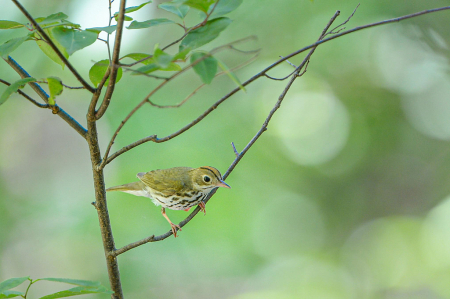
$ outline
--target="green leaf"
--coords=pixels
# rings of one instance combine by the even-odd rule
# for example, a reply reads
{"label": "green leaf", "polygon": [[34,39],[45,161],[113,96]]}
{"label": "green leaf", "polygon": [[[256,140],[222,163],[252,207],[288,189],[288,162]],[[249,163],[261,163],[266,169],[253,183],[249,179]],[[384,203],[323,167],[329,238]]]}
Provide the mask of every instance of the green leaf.
{"label": "green leaf", "polygon": [[139,68],[134,72],[133,71],[133,75],[141,75],[144,73],[148,73],[153,72],[159,70],[160,70],[160,68],[157,64],[153,62],[153,58],[152,61],[152,63],[146,65]]}
{"label": "green leaf", "polygon": [[[125,15],[124,16],[124,21],[131,21],[134,19],[132,17]],[[114,16],[114,18],[117,22],[118,20],[118,15]]]}
{"label": "green leaf", "polygon": [[[145,2],[138,6],[135,6],[129,7],[125,9],[125,13],[130,13],[136,11],[140,9],[146,5],[152,2],[153,1],[147,1],[149,2]],[[119,13],[120,12],[116,12],[114,15],[114,18],[118,18],[117,17]]]}
{"label": "green leaf", "polygon": [[5,291],[0,293],[0,299],[7,298],[11,298],[19,296],[24,296],[24,294],[23,292],[15,291]]}
{"label": "green leaf", "polygon": [[138,29],[147,28],[159,25],[170,24],[175,24],[175,22],[166,18],[161,18],[157,19],[152,19],[145,21],[142,22],[134,21],[126,28],[128,29]]}
{"label": "green leaf", "polygon": [[84,30],[80,31],[60,26],[55,28],[52,30],[54,38],[66,49],[69,55],[71,55],[75,52],[92,44],[97,40],[98,33],[94,31]]}
{"label": "green leaf", "polygon": [[192,54],[191,59],[191,64],[200,59],[202,59],[202,60],[194,65],[193,66],[194,71],[198,74],[202,81],[206,84],[210,84],[215,76],[217,72],[217,68],[218,62],[214,57],[207,53],[200,52],[196,52]]}
{"label": "green leaf", "polygon": [[[36,81],[36,79],[31,77],[27,77],[19,80],[13,83],[9,86],[6,89],[0,97],[0,105],[4,103],[10,96],[20,88],[23,88],[26,83]],[[8,281],[9,281],[8,279],[7,281],[0,283],[0,292],[2,292],[2,284]],[[15,278],[9,280],[11,280],[17,279],[17,282],[26,277],[21,277],[23,278]],[[26,279],[19,283],[19,284],[29,278],[27,277]]]}
{"label": "green leaf", "polygon": [[214,19],[207,22],[205,26],[199,28],[192,31],[188,33],[188,35],[184,38],[179,47],[180,51],[188,47],[195,49],[208,43],[218,37],[221,32],[232,22],[229,18],[223,17]]}
{"label": "green leaf", "polygon": [[97,287],[101,286],[101,283],[97,281],[81,280],[76,279],[58,278],[42,278],[38,280],[42,280],[58,282],[61,282],[76,285],[86,287]]}
{"label": "green leaf", "polygon": [[[62,66],[64,68],[65,64],[64,63],[54,51],[48,43],[44,41],[40,40],[36,40],[36,42],[39,47],[44,53],[46,55],[55,62]],[[54,39],[52,31],[54,30],[50,29],[44,29],[44,30],[52,41],[53,41],[57,48],[58,48],[65,58],[66,58],[70,57],[66,50],[58,41]],[[38,38],[39,36],[36,32],[34,37]]]}
{"label": "green leaf", "polygon": [[61,80],[57,77],[51,76],[53,77],[48,77],[47,80],[49,86],[50,96],[48,100],[48,103],[51,105],[55,105],[55,97],[59,95],[63,92],[63,86]]}
{"label": "green leaf", "polygon": [[24,24],[19,23],[14,21],[4,20],[0,20],[0,29],[14,29],[24,27]]}
{"label": "green leaf", "polygon": [[69,17],[67,15],[61,12],[53,14],[43,18],[37,18],[36,20],[40,25],[47,24],[64,20],[65,20]]}
{"label": "green leaf", "polygon": [[188,47],[184,49],[173,56],[173,60],[171,61],[180,60],[178,59],[185,60],[187,55],[188,55],[191,50],[192,49]]}
{"label": "green leaf", "polygon": [[[220,17],[233,11],[243,3],[243,0],[220,0],[214,9],[213,13],[210,15],[210,19],[214,19],[215,18]],[[210,6],[209,12],[211,12],[211,11],[214,6]]]}
{"label": "green leaf", "polygon": [[204,12],[206,14],[208,11],[211,5],[215,3],[218,0],[186,0],[188,1],[184,1],[184,4]]}
{"label": "green leaf", "polygon": [[28,39],[29,36],[22,36],[24,37],[14,38],[10,40],[9,40],[0,46],[0,56],[4,58],[7,58],[7,56],[21,45],[24,41]]}
{"label": "green leaf", "polygon": [[156,44],[155,49],[153,56],[153,59],[156,64],[162,69],[167,68],[172,61],[173,60],[173,56],[166,53],[162,50],[160,49],[158,45],[157,46]]}
{"label": "green leaf", "polygon": [[109,33],[107,34],[112,34],[116,29],[117,25],[111,25],[113,26],[99,27],[87,28],[86,30],[90,31],[94,31],[98,33],[100,33],[102,31]]}
{"label": "green leaf", "polygon": [[[16,287],[21,284],[25,281],[29,279],[29,276],[26,277],[12,278],[4,281],[0,283],[0,293],[2,293],[15,287]],[[27,82],[36,81],[34,78],[25,78],[15,82],[8,87],[7,90],[9,89],[13,91],[11,93],[15,92],[21,86],[27,83]],[[0,100],[0,104],[4,102],[7,98],[6,99],[2,101],[4,95],[6,91],[5,91],[1,97]]]}
{"label": "green leaf", "polygon": [[[140,60],[147,57],[151,56],[153,55],[142,53],[132,53],[128,54],[121,58],[123,58],[127,57],[131,58],[136,61]],[[141,62],[142,64],[147,65],[153,62],[150,58]]]}
{"label": "green leaf", "polygon": [[153,72],[156,71],[179,71],[182,69],[181,68],[178,64],[171,62],[167,67],[163,68],[162,68],[151,59],[148,60],[151,60],[151,63],[141,67],[136,70],[132,75],[140,75]]}
{"label": "green leaf", "polygon": [[221,69],[229,76],[229,78],[239,86],[239,88],[245,92],[246,91],[244,86],[240,83],[240,81],[234,73],[223,63],[219,60],[217,59],[218,64]]}
{"label": "green leaf", "polygon": [[[106,59],[98,62],[94,64],[91,68],[89,72],[89,78],[96,88],[97,87],[99,83],[100,83],[109,67],[109,61],[110,60]],[[116,79],[116,83],[119,82],[122,76],[122,68],[120,67],[119,66]],[[108,84],[109,80],[109,78],[108,78],[104,84]]]}
{"label": "green leaf", "polygon": [[62,291],[39,298],[42,299],[51,299],[67,297],[79,295],[96,293],[113,294],[113,292],[103,286],[99,286],[94,288],[88,288],[80,286],[78,287],[72,288],[68,290]]}
{"label": "green leaf", "polygon": [[167,2],[159,5],[158,6],[159,8],[175,14],[182,19],[186,16],[190,8],[190,7],[186,5],[181,2],[175,2],[177,3],[171,2]]}

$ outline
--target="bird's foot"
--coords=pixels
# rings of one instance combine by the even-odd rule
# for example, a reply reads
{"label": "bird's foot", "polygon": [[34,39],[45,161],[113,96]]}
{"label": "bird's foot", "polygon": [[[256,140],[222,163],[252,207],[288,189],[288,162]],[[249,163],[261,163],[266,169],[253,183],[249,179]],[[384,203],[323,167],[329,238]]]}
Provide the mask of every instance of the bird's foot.
{"label": "bird's foot", "polygon": [[203,213],[204,213],[205,216],[206,214],[205,203],[204,202],[200,202],[198,205]]}
{"label": "bird's foot", "polygon": [[171,222],[170,223],[172,232],[175,238],[177,237],[177,228],[180,232],[182,230],[180,226],[175,224]]}

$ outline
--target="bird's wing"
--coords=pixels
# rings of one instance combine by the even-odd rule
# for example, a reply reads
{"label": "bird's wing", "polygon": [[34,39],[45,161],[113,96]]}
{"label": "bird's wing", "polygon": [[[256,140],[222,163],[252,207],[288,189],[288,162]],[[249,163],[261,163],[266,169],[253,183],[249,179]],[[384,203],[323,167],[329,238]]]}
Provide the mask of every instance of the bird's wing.
{"label": "bird's wing", "polygon": [[188,187],[185,181],[186,180],[184,177],[180,177],[179,173],[176,169],[170,168],[172,169],[167,169],[155,170],[145,173],[138,173],[137,176],[143,183],[156,191],[160,192],[167,196],[169,196],[180,192]]}

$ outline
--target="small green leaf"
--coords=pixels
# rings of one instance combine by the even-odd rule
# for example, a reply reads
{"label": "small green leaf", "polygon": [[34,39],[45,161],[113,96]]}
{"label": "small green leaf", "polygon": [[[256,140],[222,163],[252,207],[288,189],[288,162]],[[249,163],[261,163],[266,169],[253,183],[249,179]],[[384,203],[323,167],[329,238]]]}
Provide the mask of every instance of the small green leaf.
{"label": "small green leaf", "polygon": [[97,281],[81,280],[76,279],[58,278],[42,278],[38,280],[42,280],[58,282],[61,282],[75,285],[79,286],[88,287],[97,287],[101,286],[101,283]]}
{"label": "small green leaf", "polygon": [[211,5],[215,3],[218,0],[186,0],[188,1],[184,1],[184,4],[204,12],[206,14],[208,11]]}
{"label": "small green leaf", "polygon": [[61,80],[57,77],[51,76],[53,77],[48,77],[47,80],[49,87],[50,96],[48,100],[48,103],[51,105],[55,105],[55,97],[59,95],[63,92],[63,86]]}
{"label": "small green leaf", "polygon": [[4,20],[0,20],[0,29],[14,29],[24,27],[24,24],[19,23],[14,21]]}
{"label": "small green leaf", "polygon": [[199,28],[192,31],[188,33],[188,35],[184,38],[179,47],[180,51],[184,50],[185,48],[190,47],[191,49],[195,49],[208,43],[217,38],[222,31],[232,22],[229,18],[222,17],[220,18],[214,19],[207,22],[205,26]]}
{"label": "small green leaf", "polygon": [[10,40],[9,40],[0,46],[0,56],[4,58],[7,58],[8,55],[20,46],[23,42],[29,38],[29,36],[22,36],[24,37],[14,38]]}
{"label": "small green leaf", "polygon": [[102,31],[109,33],[107,34],[112,34],[116,29],[117,25],[111,25],[113,26],[99,27],[87,28],[86,30],[90,31],[94,31],[98,33],[100,33]]}
{"label": "small green leaf", "polygon": [[153,60],[152,59],[152,63],[148,64],[137,69],[136,70],[132,75],[141,75],[145,73],[148,73],[156,71],[160,69],[160,68],[157,64],[153,62]]}
{"label": "small green leaf", "polygon": [[[89,78],[96,88],[97,87],[99,83],[100,83],[109,67],[109,61],[110,60],[106,59],[98,62],[94,64],[91,68],[89,72]],[[117,72],[116,83],[119,82],[122,76],[122,69],[123,68],[119,67]],[[109,80],[109,78],[108,78],[104,84],[108,84]]]}
{"label": "small green leaf", "polygon": [[245,87],[241,84],[239,79],[237,77],[224,63],[217,59],[218,64],[221,69],[226,73],[231,80],[237,84],[242,91],[246,92],[246,91]]}
{"label": "small green leaf", "polygon": [[175,14],[182,19],[184,19],[188,12],[190,8],[190,7],[186,5],[181,2],[175,2],[177,3],[171,2],[168,2],[158,5],[159,8]]}
{"label": "small green leaf", "polygon": [[[64,63],[54,51],[48,43],[44,41],[40,40],[36,40],[36,42],[39,47],[43,52],[46,55],[55,62],[62,66],[64,68],[65,64]],[[70,57],[66,50],[58,41],[54,39],[52,31],[52,29],[44,29],[44,30],[52,41],[53,41],[57,48],[58,48],[65,58],[66,58]],[[39,38],[39,36],[36,32],[34,37]]]}
{"label": "small green leaf", "polygon": [[126,28],[129,29],[138,29],[147,28],[159,25],[170,24],[175,24],[175,22],[171,20],[164,18],[160,18],[158,19],[153,19],[141,22],[135,21],[134,21]]}
{"label": "small green leaf", "polygon": [[[215,18],[220,17],[233,11],[236,9],[242,4],[243,0],[220,0],[215,7],[214,10],[210,16],[210,20]],[[211,11],[214,6],[210,6],[209,12],[211,12]]]}
{"label": "small green leaf", "polygon": [[198,52],[194,52],[191,57],[191,65],[199,59],[203,59],[192,66],[194,70],[199,76],[205,84],[210,84],[215,76],[217,72],[217,68],[218,62],[215,58],[208,53]]}
{"label": "small green leaf", "polygon": [[[128,57],[136,61],[146,58],[150,56],[150,57],[153,55],[142,53],[131,53],[129,54],[128,54],[121,58],[123,58]],[[147,65],[153,62],[150,58],[147,59],[141,62],[142,64]]]}
{"label": "small green leaf", "polygon": [[181,60],[185,60],[187,55],[188,55],[191,50],[188,46],[187,48],[184,49],[173,56],[173,60],[171,61],[175,61],[180,59]]}
{"label": "small green leaf", "polygon": [[12,298],[20,296],[24,296],[24,294],[23,292],[15,291],[5,291],[0,293],[0,299],[7,298]]}
{"label": "small green leaf", "polygon": [[134,75],[141,75],[149,73],[156,71],[180,71],[181,67],[177,64],[172,62],[168,64],[168,66],[164,68],[161,68],[158,64],[154,62],[153,58],[149,59],[150,63],[137,69],[135,69],[137,70],[131,74]]}
{"label": "small green leaf", "polygon": [[177,64],[173,62],[172,62],[165,68],[161,69],[161,71],[178,71],[182,70],[181,66],[180,66]]}
{"label": "small green leaf", "polygon": [[71,55],[75,52],[92,44],[97,40],[98,33],[94,31],[84,30],[80,31],[60,26],[55,28],[52,30],[54,38],[66,49],[69,55]]}
{"label": "small green leaf", "polygon": [[[28,277],[12,278],[4,281],[0,283],[0,293],[4,293],[3,292],[11,289],[18,286],[24,282],[25,281],[29,279],[29,275]],[[25,78],[15,82],[8,87],[7,90],[9,89],[13,91],[11,93],[15,92],[21,86],[27,83],[27,82],[36,81],[34,78]],[[6,91],[5,91],[1,97],[0,100],[0,104],[4,102],[7,98],[6,99],[2,101],[4,95]]]}
{"label": "small green leaf", "polygon": [[68,16],[65,14],[61,12],[53,14],[43,18],[37,18],[36,20],[40,25],[47,24],[51,23],[68,19]]}
{"label": "small green leaf", "polygon": [[[152,3],[152,1],[147,1],[149,2],[145,2],[138,6],[135,6],[129,7],[125,9],[125,13],[130,13],[136,11],[140,9],[146,5],[150,3]],[[114,14],[114,18],[116,18],[118,16],[119,12],[117,12]]]}
{"label": "small green leaf", "polygon": [[72,288],[68,290],[62,291],[39,298],[42,299],[53,299],[67,297],[79,295],[96,293],[113,294],[113,292],[103,286],[99,286],[94,288],[88,288],[80,286],[78,287]]}
{"label": "small green leaf", "polygon": [[160,49],[158,45],[157,46],[156,44],[155,49],[153,56],[153,59],[156,64],[162,69],[167,68],[172,61],[173,60],[173,56],[166,53],[162,50]]}
{"label": "small green leaf", "polygon": [[[132,21],[133,19],[132,17],[125,15],[124,16],[124,21]],[[118,20],[118,15],[115,15],[114,18],[117,22]]]}

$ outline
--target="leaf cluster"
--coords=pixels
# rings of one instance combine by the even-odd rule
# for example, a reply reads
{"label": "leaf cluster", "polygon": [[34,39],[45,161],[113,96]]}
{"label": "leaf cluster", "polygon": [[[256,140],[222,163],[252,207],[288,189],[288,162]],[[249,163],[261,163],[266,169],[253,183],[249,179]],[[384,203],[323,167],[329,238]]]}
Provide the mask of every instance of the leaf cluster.
{"label": "leaf cluster", "polygon": [[[189,57],[195,72],[205,84],[210,84],[217,73],[218,66],[229,75],[231,79],[240,85],[235,75],[230,71],[226,65],[211,54],[197,49],[217,38],[232,22],[226,15],[239,7],[243,0],[174,0],[159,4],[158,8],[172,14],[178,21],[165,18],[158,18],[140,21],[134,19],[129,15],[145,7],[153,1],[147,1],[137,6],[127,7],[125,11],[125,21],[132,21],[126,28],[130,30],[138,30],[163,25],[179,25],[185,30],[185,34],[179,39],[170,45],[162,48],[157,44],[152,53],[129,53],[121,57],[120,60],[127,58],[134,60],[132,64],[127,66],[141,65],[131,69],[134,75],[148,75],[156,71],[171,72],[178,72],[182,70],[181,63],[185,62]],[[0,29],[11,30],[25,28],[29,31],[26,35],[13,38],[0,45],[0,56],[5,59],[15,50],[24,43],[28,41],[34,41],[45,55],[64,68],[65,64],[51,46],[50,42],[54,44],[63,56],[67,59],[76,52],[89,46],[99,40],[99,35],[102,31],[109,35],[115,32],[117,25],[111,23],[107,26],[82,29],[80,25],[70,22],[66,14],[60,12],[44,17],[34,19],[51,40],[46,40],[32,24],[0,19]],[[111,67],[111,59],[107,58],[94,63],[89,72],[89,78],[93,85],[97,87]],[[62,93],[64,86],[58,77],[48,77],[44,81],[49,84],[49,105],[55,105],[55,97]],[[203,22],[187,28],[184,19],[190,11],[197,11],[204,16]],[[9,86],[0,97],[0,106],[13,93],[30,81],[25,82],[18,80]],[[166,52],[167,47],[179,42],[178,53],[170,54]],[[116,83],[120,81],[123,72],[121,64],[117,69]],[[117,21],[120,12],[112,14],[111,19]],[[104,84],[108,84],[108,78]]]}
{"label": "leaf cluster", "polygon": [[[4,281],[0,283],[0,299],[5,298],[12,298],[20,296],[20,297],[27,298],[28,292],[31,286],[35,283],[39,281],[48,281],[65,283],[75,285],[77,286],[70,289],[58,292],[41,297],[39,299],[53,299],[66,297],[87,294],[99,293],[108,294],[114,294],[111,290],[100,284],[100,282],[94,281],[72,279],[60,278],[44,278],[33,280],[28,276],[26,277],[12,278]],[[26,281],[30,282],[25,292],[10,290],[24,283]]]}

